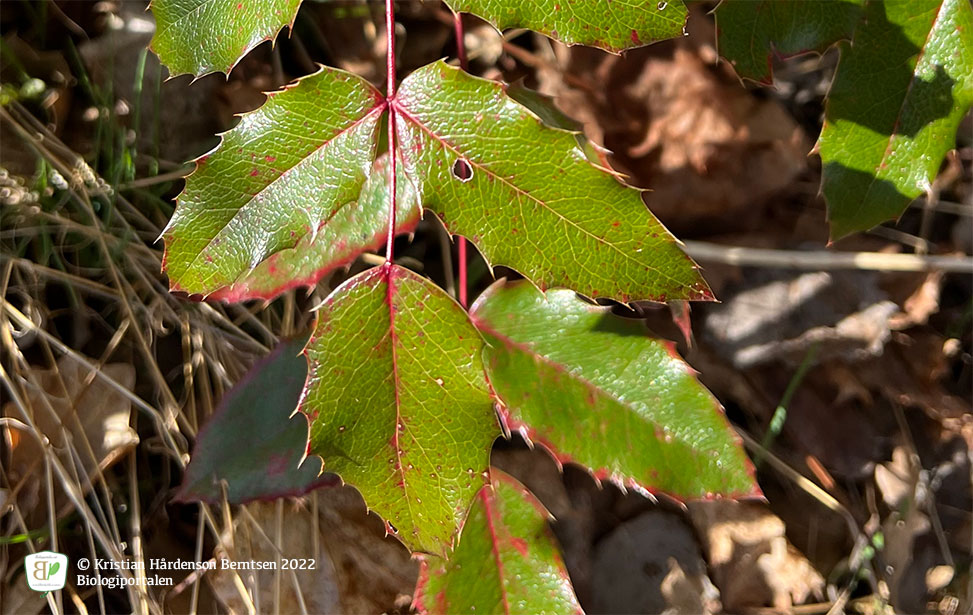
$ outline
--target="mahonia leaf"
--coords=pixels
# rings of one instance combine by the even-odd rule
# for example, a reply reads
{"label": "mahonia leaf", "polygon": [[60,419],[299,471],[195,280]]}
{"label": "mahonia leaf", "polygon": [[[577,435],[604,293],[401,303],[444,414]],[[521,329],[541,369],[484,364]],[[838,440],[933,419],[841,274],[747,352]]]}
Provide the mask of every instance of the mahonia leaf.
{"label": "mahonia leaf", "polygon": [[212,72],[229,72],[243,56],[263,41],[272,40],[283,27],[293,25],[301,0],[152,0],[150,7],[156,20],[156,30],[150,46],[174,75],[188,73],[197,77]]}
{"label": "mahonia leaf", "polygon": [[715,495],[736,496],[757,494],[749,462],[714,398],[695,379],[688,365],[676,355],[672,344],[650,339],[642,323],[613,316],[608,308],[588,304],[566,289],[543,292],[524,282],[506,283],[502,279],[477,299],[470,316],[489,344],[485,356],[490,383],[506,407],[502,412],[507,428],[520,430],[528,439],[545,445],[560,462],[573,461],[588,467],[596,478],[685,498]]}
{"label": "mahonia leaf", "polygon": [[214,413],[200,431],[177,498],[183,501],[221,502],[221,481],[225,481],[227,501],[235,505],[255,500],[300,495],[320,486],[338,483],[333,475],[321,475],[319,459],[308,460],[301,464],[307,440],[308,424],[304,416],[292,416],[306,379],[307,363],[302,354],[308,335],[280,343],[266,358],[257,362],[235,386],[225,393]]}
{"label": "mahonia leaf", "polygon": [[823,164],[822,189],[828,208],[833,240],[899,216],[912,199],[929,190],[946,152],[953,146],[959,123],[973,102],[973,12],[969,0],[893,0],[868,2],[850,44],[844,46],[826,105],[824,125],[818,145]]}
{"label": "mahonia leaf", "polygon": [[383,265],[351,278],[331,294],[319,311],[317,325],[306,350],[310,370],[301,408],[311,419],[309,452],[323,457],[325,470],[339,475],[361,492],[367,505],[388,521],[404,544],[412,550],[444,555],[449,551],[472,500],[486,480],[491,445],[499,433],[481,359],[483,341],[462,308],[434,284],[399,266]]}
{"label": "mahonia leaf", "polygon": [[516,269],[542,288],[565,286],[591,297],[610,297],[623,301],[642,299],[709,299],[712,295],[691,260],[684,254],[674,238],[643,204],[639,191],[621,184],[613,175],[588,163],[573,133],[549,127],[527,109],[510,98],[500,84],[473,77],[440,61],[419,69],[407,77],[390,105],[395,113],[395,127],[404,170],[424,207],[436,213],[451,233],[468,236],[488,261]]}
{"label": "mahonia leaf", "polygon": [[[166,230],[166,264],[172,290],[227,300],[270,297],[292,286],[312,284],[322,275],[373,245],[387,231],[386,206],[379,197],[358,199],[375,158],[378,128],[386,102],[380,93],[360,77],[336,69],[326,68],[270,95],[263,107],[242,116],[238,125],[223,135],[221,145],[201,158],[178,199],[176,211]],[[416,214],[406,205],[403,221],[414,225]],[[270,258],[287,250],[278,263]]]}
{"label": "mahonia leaf", "polygon": [[[214,292],[210,297],[230,301],[255,298],[272,298],[288,288],[312,285],[324,275],[352,261],[364,251],[376,249],[384,245],[387,237],[389,215],[388,176],[389,170],[388,153],[379,156],[364,184],[357,203],[351,203],[341,208],[321,227],[316,235],[307,234],[293,247],[276,252],[231,286]],[[421,209],[410,184],[401,174],[401,162],[397,167],[396,233],[401,234],[413,231],[421,218]]]}
{"label": "mahonia leaf", "polygon": [[772,82],[771,56],[788,57],[807,52],[822,52],[840,40],[850,38],[856,23],[860,17],[862,0],[843,0],[839,2],[822,2],[818,0],[723,0],[716,10],[719,51],[732,65],[739,76],[768,84]]}
{"label": "mahonia leaf", "polygon": [[486,20],[500,30],[513,27],[527,28],[544,34],[567,44],[580,44],[597,47],[613,52],[646,45],[657,41],[682,35],[688,12],[681,0],[642,1],[630,2],[607,0],[445,0],[455,12],[469,12]]}
{"label": "mahonia leaf", "polygon": [[584,153],[587,160],[593,164],[602,167],[607,171],[613,173],[607,166],[607,156],[609,151],[590,142],[583,133],[581,123],[567,116],[557,108],[552,98],[526,87],[520,82],[505,85],[504,90],[508,96],[531,111],[545,124],[552,127],[573,132],[577,143]]}
{"label": "mahonia leaf", "polygon": [[548,525],[549,513],[522,485],[504,473],[492,469],[492,483],[480,491],[465,523],[459,545],[448,561],[422,561],[414,604],[419,613],[449,614],[454,613],[525,613],[560,615],[583,612],[577,600],[554,537]]}

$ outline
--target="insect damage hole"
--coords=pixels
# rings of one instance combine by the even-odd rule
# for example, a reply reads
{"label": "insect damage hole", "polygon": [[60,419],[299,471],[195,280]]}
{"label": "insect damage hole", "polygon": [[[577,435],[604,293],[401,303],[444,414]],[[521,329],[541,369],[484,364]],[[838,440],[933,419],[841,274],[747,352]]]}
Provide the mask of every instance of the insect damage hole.
{"label": "insect damage hole", "polygon": [[470,164],[466,160],[459,158],[454,163],[451,169],[453,177],[465,183],[471,180],[473,175],[473,170]]}

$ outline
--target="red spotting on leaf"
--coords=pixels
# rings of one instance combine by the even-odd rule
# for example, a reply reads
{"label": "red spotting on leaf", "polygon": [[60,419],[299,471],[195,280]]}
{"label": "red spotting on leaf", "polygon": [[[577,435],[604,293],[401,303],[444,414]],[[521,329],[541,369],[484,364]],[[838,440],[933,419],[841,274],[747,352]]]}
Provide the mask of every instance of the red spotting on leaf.
{"label": "red spotting on leaf", "polygon": [[[490,383],[506,402],[499,415],[507,431],[518,429],[526,439],[540,443],[559,464],[571,461],[588,467],[596,478],[610,478],[615,482],[681,497],[704,497],[709,492],[750,495],[756,490],[752,472],[735,434],[725,421],[718,403],[692,377],[687,364],[674,351],[673,344],[651,339],[642,325],[610,315],[607,309],[579,301],[574,293],[561,290],[547,292],[546,298],[525,282],[506,284],[500,281],[481,295],[471,310],[472,320],[490,342],[486,354]],[[602,377],[600,369],[625,372],[638,355],[639,378],[656,383],[656,388],[637,390],[628,378]],[[577,429],[616,444],[597,447],[567,435]],[[588,343],[590,354],[578,353],[570,347]],[[648,474],[656,465],[663,469],[662,480]],[[591,402],[598,404],[599,417],[591,416]],[[540,333],[543,322],[556,334]],[[677,403],[659,396],[672,394],[680,399]],[[625,417],[639,417],[637,424],[626,423]],[[639,438],[632,438],[632,427],[638,427]],[[647,446],[633,448],[641,437]],[[719,454],[720,463],[704,454]],[[663,427],[677,430],[669,436]],[[692,465],[692,472],[679,470]]]}
{"label": "red spotting on leaf", "polygon": [[526,557],[528,554],[528,545],[527,541],[522,538],[518,537],[511,537],[510,542],[513,547],[521,554],[519,555]]}

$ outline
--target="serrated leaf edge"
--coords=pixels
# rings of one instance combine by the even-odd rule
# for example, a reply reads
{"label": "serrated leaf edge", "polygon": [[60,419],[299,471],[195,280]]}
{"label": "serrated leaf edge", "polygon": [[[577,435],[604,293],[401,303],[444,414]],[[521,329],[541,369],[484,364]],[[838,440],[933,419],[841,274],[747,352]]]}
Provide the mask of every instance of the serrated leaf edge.
{"label": "serrated leaf edge", "polygon": [[[521,194],[539,203],[546,209],[600,243],[609,247],[631,261],[633,258],[620,249],[584,229],[520,188],[459,153],[455,146],[441,138],[416,118],[394,98],[388,101],[389,113],[397,113],[468,164],[477,168]],[[484,82],[501,91],[506,98],[546,129],[574,136],[577,132],[548,124],[533,111],[510,96],[506,92],[506,84],[474,76],[440,59],[421,68],[437,65],[441,69],[447,69],[457,73],[463,73],[472,79]],[[613,169],[594,164],[587,159],[580,147],[576,144],[569,152],[578,160],[610,176],[625,188],[641,194],[652,190],[634,187],[620,180],[625,176]],[[492,277],[496,280],[495,267],[502,266],[516,270],[535,287],[543,292],[551,288],[565,288],[557,286],[546,286],[508,264],[491,262],[474,238],[464,236],[473,244],[484,261]],[[646,211],[659,226],[660,232],[666,234],[680,250],[695,271],[700,271],[701,267],[686,253],[685,246],[651,211],[643,200],[642,205]],[[685,301],[714,301],[715,297],[705,279],[699,274],[698,279],[702,289],[681,285],[689,291]],[[636,301],[648,300],[665,302],[665,298],[618,299],[606,296],[598,298],[613,299],[624,305],[629,306]],[[451,237],[461,235],[450,232],[445,222],[437,212],[423,206],[423,212],[431,212]],[[405,176],[412,184],[416,195],[422,194],[414,178],[406,171]],[[639,263],[645,267],[654,270],[666,279],[677,281],[652,266]],[[402,89],[412,74],[403,81]],[[591,299],[582,293],[577,293]]]}
{"label": "serrated leaf edge", "polygon": [[[497,534],[494,527],[494,521],[497,516],[493,511],[492,499],[495,494],[494,482],[503,482],[517,491],[538,513],[548,524],[556,518],[529,489],[509,474],[492,466],[489,470],[491,474],[490,480],[478,492],[471,507],[479,500],[484,504],[484,511],[492,541],[491,549],[501,582],[501,591],[506,615],[511,615],[506,591],[502,584],[503,576],[502,571],[503,567],[497,547]],[[425,588],[431,576],[430,563],[425,555],[419,554],[415,557],[419,562],[420,568],[413,596],[413,606],[419,614],[428,613],[429,609],[426,600]],[[566,569],[561,552],[561,547],[553,533],[549,531],[547,538],[551,539],[557,548],[557,558],[558,572],[566,574]],[[574,588],[568,577],[567,580],[573,594]],[[578,609],[577,614],[584,615],[583,610]],[[576,595],[574,602],[578,603]]]}
{"label": "serrated leaf edge", "polygon": [[[184,293],[191,299],[204,301],[209,299],[230,302],[254,299],[271,299],[288,290],[302,286],[311,287],[327,273],[353,261],[353,258],[316,271],[309,277],[290,281],[266,293],[234,292],[233,288],[240,280],[273,255],[264,258],[247,272],[241,274],[232,282],[208,293],[191,293],[182,288],[172,277],[168,276],[170,293]],[[378,89],[357,74],[341,69],[317,63],[318,68],[315,72],[304,75],[274,90],[262,92],[268,98],[259,107],[250,111],[234,114],[235,117],[243,117],[260,110],[271,97],[284,93],[299,86],[304,81],[327,71],[346,75],[357,80],[366,85],[377,105],[356,121],[354,126],[347,128],[331,138],[329,142],[358,125],[374,113],[384,114],[388,107],[388,102]],[[220,140],[214,147],[192,160],[194,167],[192,171],[184,177],[185,185],[176,198],[176,207],[171,217],[155,241],[163,240],[165,242],[161,267],[162,272],[166,273],[169,250],[168,236],[177,220],[177,215],[190,178],[196,174],[205,160],[223,147],[225,136],[238,128],[239,124],[215,134]],[[411,232],[418,224],[418,219],[407,230],[402,232]],[[350,201],[339,207],[353,206],[358,201]],[[309,232],[316,233],[318,229],[313,229]]]}
{"label": "serrated leaf edge", "polygon": [[[276,47],[276,41],[282,31],[287,27],[289,34],[293,32],[293,27],[304,0],[300,0],[289,23],[282,24],[274,33],[261,38],[247,47],[227,69],[216,68],[196,73],[191,71],[173,72],[170,66],[162,61],[161,57],[155,47],[156,38],[159,34],[158,24],[148,45],[148,49],[152,51],[169,72],[169,76],[165,80],[167,81],[176,77],[187,74],[192,76],[190,85],[202,78],[211,74],[222,73],[228,82],[231,71],[252,51],[257,47],[267,41],[272,41],[272,48]],[[150,0],[145,11],[152,11],[153,5],[157,0]]]}
{"label": "serrated leaf edge", "polygon": [[[505,402],[490,383],[490,390],[497,403],[497,411],[505,436],[515,430],[532,450],[537,444],[550,456],[562,474],[564,464],[570,463],[583,469],[599,485],[606,481],[624,491],[631,490],[651,499],[661,494],[676,502],[724,499],[763,499],[764,495],[757,482],[755,468],[747,455],[742,455],[744,467],[753,487],[750,492],[729,492],[711,493],[687,498],[643,483],[633,477],[616,473],[604,468],[594,468],[574,459],[572,455],[561,450],[545,438],[537,436],[536,429],[515,418]],[[506,278],[501,278],[488,287],[470,306],[470,319],[478,330],[484,331],[506,344],[524,352],[572,378],[579,381],[596,394],[618,401],[586,379],[534,351],[528,346],[514,341],[486,326],[475,315],[478,306],[507,283]],[[723,416],[732,441],[742,449],[743,441],[725,418],[725,409],[713,395],[707,391],[715,410]],[[674,342],[665,341],[670,354],[682,364],[693,377],[697,372],[676,353]],[[605,313],[611,312],[611,307],[590,304],[589,309]],[[546,291],[541,291],[546,301]]]}
{"label": "serrated leaf edge", "polygon": [[[426,553],[413,549],[406,544],[392,524],[387,519],[372,508],[362,493],[367,513],[373,513],[383,521],[386,536],[393,536],[416,557],[431,555],[447,559],[449,553],[454,550],[469,514],[470,507],[475,503],[476,497],[471,498],[461,522],[451,535],[450,542],[443,553]],[[316,311],[325,305],[337,295],[364,282],[367,278],[366,274],[372,274],[377,269],[384,269],[385,273],[378,271],[378,275],[391,275],[396,270],[402,270],[407,275],[414,275],[423,280],[427,279],[404,267],[387,262],[359,273],[345,281],[337,287],[320,303],[311,310]],[[308,421],[308,440],[299,467],[311,456],[317,456],[322,462],[319,476],[327,471],[323,457],[312,452],[310,439],[311,417],[304,407],[312,376],[308,348],[315,338],[312,333],[302,352],[308,362],[308,373],[297,405],[292,414],[301,413]],[[488,461],[486,476],[482,476],[486,486],[490,485],[494,470]],[[361,493],[355,484],[346,482],[340,474],[331,473],[337,478],[339,486],[347,485],[354,488]],[[396,404],[396,424],[400,423],[398,385],[395,392]],[[466,311],[450,294],[443,292],[443,296],[454,302],[459,309]],[[386,301],[390,301],[392,284],[386,279],[387,290]],[[398,448],[398,430],[395,429],[395,447]],[[396,465],[400,472],[403,472],[397,455]],[[484,377],[489,386],[489,379],[484,367]],[[390,315],[395,313],[389,304]],[[395,378],[396,386],[399,381],[396,373]],[[394,337],[391,346],[394,354]],[[312,331],[318,326],[316,320]],[[488,386],[491,393],[493,388]]]}

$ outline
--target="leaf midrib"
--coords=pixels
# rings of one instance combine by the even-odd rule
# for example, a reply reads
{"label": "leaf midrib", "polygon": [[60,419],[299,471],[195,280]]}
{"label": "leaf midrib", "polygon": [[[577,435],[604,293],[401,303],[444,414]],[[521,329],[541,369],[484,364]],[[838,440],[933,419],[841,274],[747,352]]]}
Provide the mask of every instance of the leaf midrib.
{"label": "leaf midrib", "polygon": [[497,532],[494,523],[494,515],[492,503],[490,500],[491,495],[486,491],[496,489],[491,483],[483,487],[479,494],[484,506],[484,514],[488,531],[490,535],[491,543],[491,548],[497,570],[499,589],[504,609],[505,615],[510,615],[510,609],[506,587],[504,581],[503,563],[499,549]]}
{"label": "leaf midrib", "polygon": [[386,294],[385,301],[389,317],[389,327],[388,332],[390,344],[391,364],[395,405],[395,422],[393,426],[393,446],[395,458],[395,467],[398,472],[401,482],[401,488],[411,520],[415,518],[410,497],[405,474],[402,464],[402,451],[399,439],[399,424],[403,425],[401,411],[401,402],[399,390],[401,383],[399,374],[397,350],[398,338],[395,332],[395,315],[396,311],[393,305],[393,298],[395,291],[393,283],[392,266],[387,262],[380,273],[384,278],[386,285]]}
{"label": "leaf midrib", "polygon": [[[471,319],[478,329],[495,337],[506,345],[540,361],[557,371],[580,383],[595,394],[617,404],[636,417],[657,428],[664,428],[658,421],[653,420],[636,411],[632,404],[619,399],[614,396],[608,391],[533,348],[528,344],[516,341],[506,335],[502,334],[479,318],[471,314]],[[674,437],[674,443],[677,439],[679,444],[687,449],[694,458],[699,458],[698,453],[679,433],[671,432]],[[645,484],[641,478],[632,477],[638,484],[644,487],[653,486]],[[671,444],[662,442],[662,449]]]}
{"label": "leaf midrib", "polygon": [[[285,171],[268,183],[238,208],[230,218],[217,230],[213,234],[194,256],[191,262],[186,266],[183,275],[191,271],[195,268],[200,257],[210,248],[213,243],[239,215],[242,211],[257,201],[257,196],[266,192],[270,187],[283,180],[294,169],[340,137],[352,131],[362,124],[377,112],[382,113],[385,109],[384,101],[378,104],[347,127],[336,133],[327,140],[323,142]],[[304,237],[305,233],[295,237],[295,246]],[[333,218],[337,210],[331,212],[326,220]],[[240,275],[245,275],[254,270],[252,268]],[[339,205],[338,210],[348,204]],[[239,280],[241,276],[237,276],[234,282]],[[310,231],[316,233],[317,229],[315,228]],[[260,262],[266,259],[265,255]]]}
{"label": "leaf midrib", "polygon": [[925,40],[916,58],[916,62],[911,69],[910,79],[902,98],[892,129],[887,140],[887,144],[881,159],[872,174],[872,178],[863,196],[859,201],[855,213],[856,218],[860,215],[874,187],[879,180],[879,173],[892,153],[893,145],[909,96],[918,77],[917,70],[924,58],[932,36],[937,29],[943,8],[949,0],[943,0],[937,7]]}
{"label": "leaf midrib", "polygon": [[642,262],[610,242],[585,229],[556,210],[547,203],[512,183],[507,179],[493,172],[487,167],[463,154],[458,147],[438,135],[430,128],[409,112],[396,100],[392,100],[389,105],[393,111],[401,115],[447,149],[460,156],[469,164],[481,170],[486,174],[494,178],[518,194],[534,201],[566,223],[587,236],[615,251],[625,259],[653,271],[661,277],[674,283],[681,288],[690,288],[684,283],[674,278],[648,263]]}

